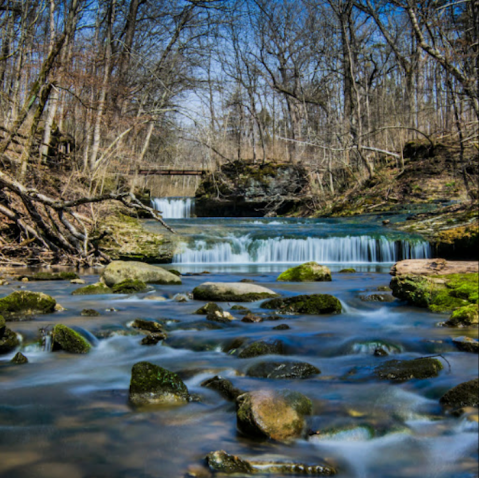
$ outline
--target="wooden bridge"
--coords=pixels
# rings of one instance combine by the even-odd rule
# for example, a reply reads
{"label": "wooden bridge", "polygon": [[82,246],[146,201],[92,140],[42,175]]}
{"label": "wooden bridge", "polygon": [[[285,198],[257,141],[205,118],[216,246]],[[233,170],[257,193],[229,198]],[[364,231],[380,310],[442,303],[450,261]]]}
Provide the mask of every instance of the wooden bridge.
{"label": "wooden bridge", "polygon": [[197,170],[191,169],[187,170],[179,169],[152,169],[139,168],[135,169],[130,169],[129,174],[134,174],[147,176],[151,175],[170,176],[200,176],[204,175],[208,172],[204,170]]}

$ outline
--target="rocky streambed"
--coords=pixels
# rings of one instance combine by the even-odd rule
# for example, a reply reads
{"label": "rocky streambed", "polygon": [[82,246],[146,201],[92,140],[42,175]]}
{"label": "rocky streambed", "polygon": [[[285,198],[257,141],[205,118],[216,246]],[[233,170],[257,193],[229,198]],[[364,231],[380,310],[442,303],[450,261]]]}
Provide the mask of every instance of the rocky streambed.
{"label": "rocky streambed", "polygon": [[114,262],[100,275],[95,271],[83,271],[79,276],[21,271],[0,275],[0,476],[16,477],[132,477],[203,477],[235,473],[239,476],[273,476],[336,475],[340,477],[476,477],[478,449],[477,270],[473,266],[432,260],[397,263],[393,278],[386,267],[380,272],[356,272],[351,266],[330,270],[312,262],[292,269],[280,265],[268,272],[189,272],[184,265],[179,273],[144,264]]}

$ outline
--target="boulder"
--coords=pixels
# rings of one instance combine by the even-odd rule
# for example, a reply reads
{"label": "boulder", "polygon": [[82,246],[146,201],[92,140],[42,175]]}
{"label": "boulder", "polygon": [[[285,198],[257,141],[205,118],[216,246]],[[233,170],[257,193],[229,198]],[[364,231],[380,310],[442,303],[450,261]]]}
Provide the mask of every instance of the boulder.
{"label": "boulder", "polygon": [[72,292],[72,295],[76,296],[77,295],[94,295],[111,294],[113,293],[112,289],[108,287],[104,284],[100,282],[96,282],[98,283],[93,284],[83,287],[77,289]]}
{"label": "boulder", "polygon": [[112,292],[116,294],[132,294],[144,292],[149,289],[145,282],[138,280],[126,279],[112,286]]}
{"label": "boulder", "polygon": [[1,299],[0,300],[0,313],[7,321],[10,320],[20,319],[36,314],[45,314],[54,312],[56,304],[56,300],[44,293],[25,291],[16,291]]}
{"label": "boulder", "polygon": [[466,352],[475,353],[479,353],[479,341],[466,336],[460,336],[462,337],[457,337],[452,340],[454,345],[460,350]]}
{"label": "boulder", "polygon": [[61,350],[69,353],[80,354],[84,354],[90,352],[91,346],[88,341],[77,332],[70,328],[62,324],[58,324],[53,328],[52,335],[52,351]]}
{"label": "boulder", "polygon": [[458,409],[464,407],[479,407],[479,379],[476,378],[467,382],[464,382],[454,387],[448,391],[440,398],[440,402],[444,407],[452,409]]}
{"label": "boulder", "polygon": [[193,291],[193,298],[197,300],[229,302],[251,302],[267,298],[278,297],[278,294],[271,290],[255,284],[243,283],[219,283],[207,282],[196,287]]}
{"label": "boulder", "polygon": [[104,269],[101,275],[102,279],[107,286],[111,287],[128,279],[141,281],[145,283],[172,285],[181,285],[181,279],[176,275],[160,267],[140,262],[132,261],[113,261]]}
{"label": "boulder", "polygon": [[16,333],[9,329],[10,328],[5,328],[3,335],[0,339],[0,355],[8,353],[12,351],[20,345],[20,341]]}
{"label": "boulder", "polygon": [[341,313],[342,308],[339,300],[333,296],[328,294],[314,294],[310,295],[301,295],[285,299],[279,298],[266,301],[261,306],[262,308],[278,310],[283,313],[292,313],[318,315],[325,314],[336,314]]}
{"label": "boulder", "polygon": [[385,362],[374,369],[374,373],[379,379],[390,380],[397,382],[404,382],[413,379],[423,379],[436,377],[443,368],[442,362],[437,359],[436,358],[425,358],[421,358],[409,360],[390,360]]}
{"label": "boulder", "polygon": [[269,438],[280,441],[297,438],[302,435],[305,425],[305,415],[311,414],[312,408],[311,402],[305,395],[287,390],[280,391],[260,390],[240,395],[237,399],[237,426],[242,433],[250,437]]}
{"label": "boulder", "polygon": [[303,264],[286,270],[278,276],[277,281],[300,282],[325,281],[331,281],[332,278],[330,269],[313,261],[314,262],[308,262]]}
{"label": "boulder", "polygon": [[319,369],[309,363],[303,362],[268,362],[264,361],[255,364],[247,370],[246,375],[253,377],[275,379],[303,379],[321,373]]}
{"label": "boulder", "polygon": [[187,388],[177,374],[169,371],[157,365],[147,362],[140,362],[133,365],[129,391],[129,399],[132,404],[136,406],[153,405],[170,405],[187,403],[189,399],[189,393]]}
{"label": "boulder", "polygon": [[10,362],[16,364],[24,364],[28,363],[28,361],[27,357],[22,354],[21,352],[17,352],[15,356],[12,358]]}
{"label": "boulder", "polygon": [[271,342],[258,341],[250,344],[243,348],[238,355],[239,358],[251,358],[264,355],[275,354],[284,354],[284,345],[282,341],[278,340]]}
{"label": "boulder", "polygon": [[202,382],[201,385],[203,387],[209,388],[216,391],[224,398],[231,401],[235,401],[238,396],[243,394],[244,392],[235,387],[230,381],[219,376],[215,376]]}
{"label": "boulder", "polygon": [[477,261],[447,261],[444,259],[436,259],[410,259],[397,262],[391,269],[390,274],[394,276],[405,275],[413,275],[430,276],[454,274],[460,274],[479,273],[479,266]]}

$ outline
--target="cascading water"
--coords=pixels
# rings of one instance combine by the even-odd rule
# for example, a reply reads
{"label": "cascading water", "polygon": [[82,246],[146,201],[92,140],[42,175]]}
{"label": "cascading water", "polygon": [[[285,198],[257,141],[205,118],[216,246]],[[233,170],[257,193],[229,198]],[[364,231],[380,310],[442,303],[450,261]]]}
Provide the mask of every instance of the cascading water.
{"label": "cascading water", "polygon": [[194,209],[194,198],[186,197],[168,197],[164,198],[156,198],[152,199],[152,207],[162,213],[162,217],[166,219],[183,218],[190,218]]}
{"label": "cascading water", "polygon": [[259,264],[274,263],[301,263],[309,261],[315,261],[323,263],[355,263],[394,262],[404,259],[418,259],[430,257],[431,253],[429,242],[421,241],[410,242],[406,240],[394,240],[381,236],[377,238],[365,235],[356,236],[318,238],[294,238],[272,237],[263,239],[255,238],[250,235],[240,236],[229,235],[221,240],[210,243],[202,239],[197,239],[190,245],[186,245],[173,257],[173,262],[187,264],[204,263],[219,264],[223,263],[240,264],[255,263]]}

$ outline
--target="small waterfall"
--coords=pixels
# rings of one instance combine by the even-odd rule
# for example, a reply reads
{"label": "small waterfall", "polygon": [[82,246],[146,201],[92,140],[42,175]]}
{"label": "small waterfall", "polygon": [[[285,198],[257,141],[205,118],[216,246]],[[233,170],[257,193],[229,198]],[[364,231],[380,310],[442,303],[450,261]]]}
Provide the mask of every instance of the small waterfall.
{"label": "small waterfall", "polygon": [[179,218],[190,218],[194,208],[194,198],[188,197],[168,197],[164,198],[156,198],[152,199],[152,207],[162,213],[162,217],[166,219]]}
{"label": "small waterfall", "polygon": [[431,256],[430,246],[428,242],[422,241],[390,240],[383,236],[376,238],[369,236],[354,236],[321,238],[289,239],[278,237],[262,239],[256,239],[248,235],[240,237],[228,236],[220,242],[208,243],[204,240],[197,240],[190,246],[184,245],[183,249],[174,256],[173,263],[180,263],[242,264],[253,263],[261,264],[270,263],[302,263],[310,261],[315,261],[321,263],[357,263],[394,262],[404,259],[414,259],[427,258]]}

